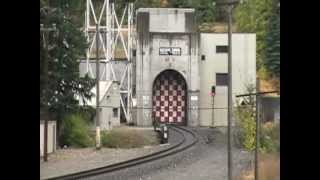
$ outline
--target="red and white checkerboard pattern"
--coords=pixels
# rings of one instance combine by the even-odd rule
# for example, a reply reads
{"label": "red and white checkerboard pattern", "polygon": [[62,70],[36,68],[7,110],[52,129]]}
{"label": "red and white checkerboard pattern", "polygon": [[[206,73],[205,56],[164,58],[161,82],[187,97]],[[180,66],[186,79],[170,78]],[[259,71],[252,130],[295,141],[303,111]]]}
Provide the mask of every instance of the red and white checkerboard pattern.
{"label": "red and white checkerboard pattern", "polygon": [[186,119],[186,86],[185,82],[183,78],[179,73],[172,71],[165,71],[156,79],[154,84],[153,91],[153,116],[154,120],[159,121],[163,123],[173,123],[180,124],[185,123]]}

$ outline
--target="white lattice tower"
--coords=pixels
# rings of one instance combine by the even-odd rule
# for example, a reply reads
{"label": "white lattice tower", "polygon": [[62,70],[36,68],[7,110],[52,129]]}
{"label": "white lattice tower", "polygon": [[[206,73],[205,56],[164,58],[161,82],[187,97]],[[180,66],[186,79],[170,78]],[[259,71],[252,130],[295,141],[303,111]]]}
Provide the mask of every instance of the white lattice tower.
{"label": "white lattice tower", "polygon": [[[94,77],[90,61],[91,58],[95,56],[96,49],[94,48],[97,32],[98,34],[100,44],[99,49],[100,61],[105,63],[102,72],[101,79],[111,80],[120,82],[120,103],[128,123],[131,122],[132,96],[132,40],[133,42],[132,34],[134,9],[133,8],[133,3],[126,2],[122,14],[120,21],[116,13],[114,0],[104,0],[100,12],[98,12],[93,5],[92,0],[86,0],[85,24],[84,32],[86,36],[89,46],[86,53],[86,72],[89,76]],[[111,62],[115,59],[115,51],[118,46],[118,40],[119,38],[127,61],[125,69],[120,77],[116,77],[115,71]],[[124,27],[124,19],[127,18],[127,27]],[[123,32],[127,32],[127,38],[124,38]],[[96,24],[99,25],[98,33],[96,30]],[[124,94],[127,98],[126,104],[123,96]],[[124,86],[125,79],[127,79],[127,86]],[[103,41],[103,37],[105,37],[105,41]]]}

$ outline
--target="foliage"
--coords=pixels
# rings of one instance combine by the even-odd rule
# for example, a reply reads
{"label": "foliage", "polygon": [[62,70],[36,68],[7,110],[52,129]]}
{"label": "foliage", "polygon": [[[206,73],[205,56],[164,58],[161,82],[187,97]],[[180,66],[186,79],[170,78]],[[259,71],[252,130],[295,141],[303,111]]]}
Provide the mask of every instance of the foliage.
{"label": "foliage", "polygon": [[272,123],[268,122],[270,123],[264,123],[266,124],[262,125],[261,131],[261,135],[260,144],[261,151],[267,153],[280,152],[280,125],[278,124]]}
{"label": "foliage", "polygon": [[213,7],[213,4],[212,4],[214,0],[200,0],[196,1],[186,0],[188,1],[182,0],[172,0],[171,3],[171,7],[178,8],[195,8],[195,12],[197,21],[200,25],[201,24],[205,22],[212,22],[214,21],[215,13],[215,7]]}
{"label": "foliage", "polygon": [[138,1],[136,1],[135,6],[137,8],[143,8],[141,7],[148,8],[156,8],[160,7],[173,8],[195,8],[195,12],[197,20],[200,24],[204,22],[212,22],[214,19],[215,13],[215,9],[212,4],[213,0],[199,0],[195,1],[191,0],[144,0]]}
{"label": "foliage", "polygon": [[247,0],[236,8],[235,14],[237,30],[240,32],[252,32],[256,33],[257,49],[257,64],[258,70],[263,64],[265,60],[265,53],[267,45],[265,40],[267,35],[267,31],[269,26],[270,19],[274,13],[273,9],[274,5],[278,0]]}
{"label": "foliage", "polygon": [[[255,149],[256,139],[256,117],[255,100],[253,97],[249,97],[241,102],[237,100],[237,106],[235,110],[236,126],[237,127],[234,132],[235,141],[237,145],[239,145],[247,150],[252,151]],[[280,125],[272,123],[266,123],[261,126],[260,137],[260,151],[268,153],[273,152],[279,152],[280,148]],[[253,93],[255,89],[253,85],[247,85],[247,93]]]}
{"label": "foliage", "polygon": [[[254,105],[255,107],[255,102],[254,98],[250,97],[246,98],[248,99],[243,99],[243,102],[237,102],[237,106],[235,110],[235,112],[236,124],[238,128],[235,132],[235,139],[238,144],[246,149],[251,151],[255,149],[256,126],[255,117],[255,110]],[[247,93],[253,93],[256,86],[252,85],[247,85]]]}
{"label": "foliage", "polygon": [[266,43],[266,57],[265,64],[268,69],[276,78],[280,78],[280,12],[279,7],[275,7],[277,8],[274,8],[276,12],[273,14],[270,20],[270,25],[267,32]]}
{"label": "foliage", "polygon": [[91,106],[80,106],[77,111],[76,113],[83,117],[86,122],[90,124],[91,122],[91,124],[94,123],[94,119],[96,114],[96,109]]}
{"label": "foliage", "polygon": [[114,129],[110,131],[103,131],[101,134],[101,140],[102,146],[112,148],[136,148],[141,147],[147,145],[151,145],[156,144],[155,140],[150,137],[148,138],[145,136],[140,132],[136,130],[128,130]]}
{"label": "foliage", "polygon": [[137,0],[134,5],[136,9],[141,8],[153,8],[160,7],[162,2],[160,1],[162,0]]}
{"label": "foliage", "polygon": [[[76,9],[76,4],[81,3],[74,0],[70,1],[62,1],[54,1],[48,9],[48,1],[40,1],[40,23],[42,23],[46,26],[55,23],[58,31],[50,33],[45,42],[48,42],[48,71],[44,73],[44,60],[46,56],[43,35],[44,34],[40,33],[40,108],[43,108],[46,104],[44,99],[45,95],[48,99],[48,106],[51,113],[59,120],[67,114],[75,112],[78,108],[78,101],[75,96],[80,96],[85,100],[91,99],[92,94],[90,91],[95,84],[94,80],[87,76],[83,77],[79,77],[79,59],[85,56],[87,45],[86,40],[83,34],[71,18],[72,10]],[[48,82],[48,87],[45,91],[44,86],[44,82]],[[48,79],[43,78],[45,73],[48,73]]]}
{"label": "foliage", "polygon": [[[50,6],[50,7],[54,8],[58,8],[62,10],[63,12],[67,17],[75,26],[79,27],[83,26],[84,12],[85,12],[86,4],[86,0],[56,0],[52,1],[46,0],[40,0],[40,7]],[[50,5],[49,3],[50,1]]]}
{"label": "foliage", "polygon": [[199,3],[195,4],[196,13],[196,17],[199,24],[201,24],[205,22],[213,22],[215,19],[215,7],[213,7],[212,0],[200,0]]}
{"label": "foliage", "polygon": [[87,120],[79,114],[73,114],[75,115],[70,115],[66,116],[62,122],[62,144],[64,145],[76,147],[86,147],[93,146],[94,142],[92,138],[90,137],[89,133],[90,129],[89,128],[89,124],[86,122],[89,120]]}

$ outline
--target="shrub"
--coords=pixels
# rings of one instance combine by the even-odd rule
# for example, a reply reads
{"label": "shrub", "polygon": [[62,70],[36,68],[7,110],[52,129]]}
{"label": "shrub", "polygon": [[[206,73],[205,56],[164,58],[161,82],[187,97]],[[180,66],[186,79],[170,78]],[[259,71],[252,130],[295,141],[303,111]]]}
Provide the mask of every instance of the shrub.
{"label": "shrub", "polygon": [[77,114],[78,114],[88,123],[93,123],[94,121],[94,117],[95,119],[96,112],[95,108],[94,108],[90,106],[80,106],[78,110],[77,109]]}
{"label": "shrub", "polygon": [[[237,101],[237,106],[235,109],[236,126],[237,128],[234,135],[235,137],[236,143],[247,150],[251,151],[255,149],[255,144],[256,132],[255,134],[256,129],[255,114],[255,109],[254,107],[255,103],[254,98],[250,98],[244,99],[243,98],[243,102],[241,102]],[[253,92],[255,87],[252,85],[248,85],[247,88],[248,93],[252,93]]]}
{"label": "shrub", "polygon": [[[235,140],[236,144],[239,145],[247,150],[251,151],[255,149],[256,137],[256,119],[255,102],[254,98],[243,99],[243,102],[237,101],[237,107],[235,108],[236,128],[234,132]],[[280,148],[280,125],[272,123],[266,123],[261,125],[260,138],[260,150],[263,152],[279,152]],[[247,92],[250,93],[254,92],[254,85],[247,85]]]}
{"label": "shrub", "polygon": [[261,151],[266,153],[279,152],[280,150],[280,125],[278,124],[272,123],[268,122],[270,123],[265,123],[261,128],[261,136],[260,143]]}
{"label": "shrub", "polygon": [[255,130],[256,132],[255,114],[252,110],[252,108],[247,106],[243,106],[241,107],[237,107],[236,112],[237,119],[237,123],[238,131],[236,131],[236,138],[234,139],[238,140],[238,145],[240,145],[246,149],[250,151],[254,150],[255,148],[255,141],[256,135]]}
{"label": "shrub", "polygon": [[63,133],[62,138],[65,145],[76,147],[86,147],[93,146],[94,142],[92,138],[90,137],[89,132],[89,125],[83,117],[79,114],[73,114],[75,115],[70,115],[65,117],[62,123]]}

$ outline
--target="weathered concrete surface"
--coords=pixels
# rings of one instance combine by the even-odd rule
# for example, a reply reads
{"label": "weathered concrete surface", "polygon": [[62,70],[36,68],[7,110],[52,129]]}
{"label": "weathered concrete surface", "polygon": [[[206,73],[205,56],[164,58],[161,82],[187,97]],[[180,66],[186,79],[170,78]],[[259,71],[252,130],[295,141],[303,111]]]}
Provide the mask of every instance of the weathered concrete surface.
{"label": "weathered concrete surface", "polygon": [[[136,69],[136,87],[137,109],[137,114],[135,122],[138,126],[152,126],[152,86],[155,79],[162,71],[170,69],[177,71],[183,76],[187,83],[188,105],[188,109],[193,109],[187,112],[187,122],[188,126],[196,126],[199,124],[198,117],[199,117],[198,112],[199,80],[198,52],[198,35],[195,30],[195,23],[194,16],[194,9],[178,9],[142,8],[137,11],[137,23],[138,27],[137,32],[137,46]],[[181,56],[159,55],[159,47],[181,47]],[[194,98],[190,99],[191,95],[198,98]]]}
{"label": "weathered concrete surface", "polygon": [[[200,73],[200,126],[227,126],[228,86],[217,86],[216,77],[216,73],[228,73],[228,52],[222,53],[216,52],[216,46],[228,45],[228,40],[227,33],[200,33],[200,49],[199,51],[200,55],[205,57],[205,60],[201,60],[199,64],[201,70]],[[236,104],[236,100],[235,96],[240,94],[247,93],[246,89],[249,84],[255,86],[256,80],[256,35],[253,33],[234,33],[232,37],[232,92],[234,105]],[[211,91],[211,86],[216,86],[216,95],[214,98],[214,107],[213,104],[213,98],[209,95]]]}

